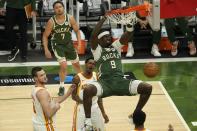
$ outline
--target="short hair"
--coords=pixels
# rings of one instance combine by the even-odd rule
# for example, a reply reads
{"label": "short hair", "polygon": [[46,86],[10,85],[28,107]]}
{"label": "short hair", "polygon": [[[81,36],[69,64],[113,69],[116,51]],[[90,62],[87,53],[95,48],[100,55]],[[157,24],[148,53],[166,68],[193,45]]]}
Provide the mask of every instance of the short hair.
{"label": "short hair", "polygon": [[38,66],[37,67],[33,67],[31,73],[32,77],[36,77],[37,76],[37,72],[38,72],[42,70],[43,70],[43,68]]}
{"label": "short hair", "polygon": [[89,62],[89,60],[94,60],[94,58],[92,57],[88,57],[87,59],[86,57],[85,64]]}
{"label": "short hair", "polygon": [[140,110],[141,111],[135,111],[133,114],[133,122],[136,126],[140,126],[143,125],[146,119],[146,116],[145,112],[144,112]]}
{"label": "short hair", "polygon": [[53,3],[53,8],[54,8],[56,4],[61,4],[64,8],[64,5],[62,1],[58,0]]}

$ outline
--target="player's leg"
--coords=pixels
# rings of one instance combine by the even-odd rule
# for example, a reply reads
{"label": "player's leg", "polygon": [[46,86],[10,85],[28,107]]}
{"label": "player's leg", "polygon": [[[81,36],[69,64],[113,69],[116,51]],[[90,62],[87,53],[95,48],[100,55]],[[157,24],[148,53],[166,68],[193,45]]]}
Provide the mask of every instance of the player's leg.
{"label": "player's leg", "polygon": [[188,26],[188,22],[187,21],[184,17],[179,17],[181,18],[177,18],[177,22],[181,30],[187,39],[188,41],[188,46],[190,50],[189,53],[191,55],[195,55],[196,53],[196,46],[193,40],[192,34]]}
{"label": "player's leg", "polygon": [[77,73],[80,73],[81,72],[81,68],[79,62],[80,61],[72,63],[73,67]]}
{"label": "player's leg", "polygon": [[66,75],[67,62],[65,56],[65,46],[63,45],[59,45],[52,43],[52,47],[54,54],[57,59],[57,61],[58,61],[60,65],[59,74],[60,82],[60,86],[58,94],[60,96],[64,95],[65,88],[64,87],[64,82]]}
{"label": "player's leg", "polygon": [[79,58],[77,54],[76,53],[75,59],[72,59],[71,62],[73,67],[77,73],[80,73],[81,71],[80,63],[79,62]]}
{"label": "player's leg", "polygon": [[80,73],[81,72],[81,68],[79,62],[79,58],[77,53],[73,46],[69,47],[68,48],[65,55],[66,55],[66,58],[70,60],[74,69],[77,73]]}
{"label": "player's leg", "polygon": [[137,84],[138,84],[137,88],[137,92],[140,96],[139,100],[138,101],[137,105],[135,109],[135,111],[138,110],[142,110],[142,109],[147,102],[152,92],[152,85],[151,85],[147,83],[143,82],[139,83],[138,82],[134,83],[133,87],[134,89]]}
{"label": "player's leg", "polygon": [[87,130],[91,130],[93,129],[92,122],[91,117],[92,119],[91,114],[92,98],[95,96],[101,96],[103,91],[101,86],[98,82],[94,82],[94,83],[89,84],[85,87],[87,88],[84,88],[83,93],[83,95],[80,95],[80,97],[83,101],[85,116],[86,117],[85,120],[85,127]]}
{"label": "player's leg", "polygon": [[92,105],[91,112],[91,117],[93,126],[99,131],[104,131],[105,129],[104,120],[100,109],[97,103],[96,103]]}
{"label": "player's leg", "polygon": [[175,29],[175,18],[168,18],[170,19],[165,19],[164,21],[166,29],[168,36],[168,38],[173,45],[172,47],[171,54],[172,56],[176,56],[178,52],[178,44],[179,44],[177,40],[176,39],[175,32],[174,27]]}
{"label": "player's leg", "polygon": [[15,39],[15,34],[13,30],[13,28],[16,23],[16,9],[11,8],[7,7],[6,9],[5,24],[5,31],[6,37],[8,41],[9,46],[11,53],[8,57],[8,61],[13,61],[19,52],[19,50],[16,44]]}
{"label": "player's leg", "polygon": [[152,41],[153,45],[151,50],[151,54],[157,57],[161,56],[161,53],[159,52],[158,45],[160,41],[161,37],[161,30],[162,26],[160,23],[160,30],[156,31],[153,31],[153,35],[152,33],[153,37],[153,40]]}
{"label": "player's leg", "polygon": [[86,85],[88,86],[84,89],[83,94],[83,102],[85,114],[86,118],[91,118],[91,113],[92,99],[95,95],[96,97],[97,92],[97,88],[93,85]]}
{"label": "player's leg", "polygon": [[59,61],[60,67],[59,71],[60,85],[59,91],[58,95],[60,96],[64,95],[65,90],[64,85],[65,78],[67,74],[66,70],[67,68],[67,64],[66,59],[61,60],[63,61]]}
{"label": "player's leg", "polygon": [[132,95],[139,94],[140,96],[136,107],[135,110],[142,110],[143,106],[144,107],[148,100],[150,96],[152,91],[152,87],[151,85],[140,80],[131,80],[125,79],[121,77],[117,78],[114,78],[112,83],[110,83],[113,87],[114,91],[116,94],[117,95],[121,96],[128,95]]}
{"label": "player's leg", "polygon": [[[133,39],[134,31],[131,33],[132,37],[131,35],[130,39],[128,43],[128,47],[126,57],[133,57],[134,53],[133,43]],[[135,25],[134,28],[136,27]]]}
{"label": "player's leg", "polygon": [[19,50],[21,51],[20,54],[21,52],[20,56],[22,61],[25,62],[27,61],[27,20],[26,15],[24,10],[21,10],[17,12],[18,14],[17,13],[18,21],[20,35],[20,39]]}
{"label": "player's leg", "polygon": [[134,32],[139,32],[141,28],[139,22],[135,24],[134,27],[134,31],[131,33],[132,37],[131,35],[128,43],[128,47],[126,57],[133,57],[134,54],[133,41],[134,36],[133,38]]}
{"label": "player's leg", "polygon": [[77,110],[76,114],[77,112],[76,117],[76,124],[75,122],[76,128],[74,129],[77,129],[72,131],[82,131],[83,127],[84,129],[85,117],[84,108],[82,104],[81,104],[77,106]]}

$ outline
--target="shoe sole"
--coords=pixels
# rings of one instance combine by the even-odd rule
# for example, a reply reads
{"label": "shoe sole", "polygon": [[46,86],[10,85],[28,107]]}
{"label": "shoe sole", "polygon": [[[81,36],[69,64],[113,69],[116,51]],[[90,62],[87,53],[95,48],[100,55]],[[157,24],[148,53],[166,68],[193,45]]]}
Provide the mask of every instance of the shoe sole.
{"label": "shoe sole", "polygon": [[19,52],[19,48],[12,59],[8,59],[9,62],[13,61],[16,57]]}

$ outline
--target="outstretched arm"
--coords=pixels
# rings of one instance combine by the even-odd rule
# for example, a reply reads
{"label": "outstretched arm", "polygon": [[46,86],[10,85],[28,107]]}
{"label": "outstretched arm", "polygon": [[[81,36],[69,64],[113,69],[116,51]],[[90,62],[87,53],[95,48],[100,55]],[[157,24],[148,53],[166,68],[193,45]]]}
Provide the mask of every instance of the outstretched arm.
{"label": "outstretched arm", "polygon": [[97,24],[94,29],[91,35],[90,41],[91,45],[91,47],[94,51],[97,47],[98,45],[98,38],[97,38],[102,26],[105,21],[107,17],[105,15]]}
{"label": "outstretched arm", "polygon": [[76,86],[75,84],[72,84],[69,88],[67,92],[62,96],[59,96],[55,101],[58,103],[62,103],[64,101],[72,94],[73,90],[75,90]]}
{"label": "outstretched arm", "polygon": [[52,58],[51,54],[48,48],[48,38],[52,31],[53,25],[53,21],[50,19],[47,23],[46,28],[45,26],[45,30],[43,34],[42,40],[44,48],[45,56],[48,58]]}

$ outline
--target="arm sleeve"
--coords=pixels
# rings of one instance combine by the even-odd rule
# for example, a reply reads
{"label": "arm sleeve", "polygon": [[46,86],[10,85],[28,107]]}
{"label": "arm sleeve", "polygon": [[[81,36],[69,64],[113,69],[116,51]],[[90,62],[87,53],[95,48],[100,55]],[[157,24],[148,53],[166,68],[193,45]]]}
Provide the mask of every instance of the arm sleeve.
{"label": "arm sleeve", "polygon": [[0,8],[3,8],[5,3],[5,0],[0,0]]}
{"label": "arm sleeve", "polygon": [[97,48],[95,50],[91,49],[92,53],[94,57],[94,60],[97,61],[98,61],[101,56],[102,51],[102,47],[98,44]]}

